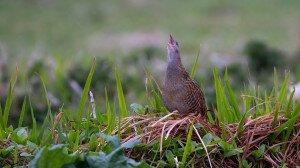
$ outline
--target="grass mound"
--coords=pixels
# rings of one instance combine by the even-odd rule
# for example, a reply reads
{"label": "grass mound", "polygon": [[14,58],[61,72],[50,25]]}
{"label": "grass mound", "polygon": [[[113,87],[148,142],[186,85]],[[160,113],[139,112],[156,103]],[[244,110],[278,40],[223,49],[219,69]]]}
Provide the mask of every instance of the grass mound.
{"label": "grass mound", "polygon": [[[279,167],[283,163],[289,167],[295,167],[300,164],[299,136],[300,132],[300,119],[299,117],[293,126],[296,131],[284,142],[279,136],[275,137],[278,130],[285,131],[289,128],[283,125],[288,120],[283,114],[279,114],[275,127],[272,126],[274,121],[274,114],[270,113],[253,119],[249,118],[245,120],[241,131],[239,133],[239,123],[228,124],[222,125],[218,122],[211,124],[208,119],[200,115],[192,113],[186,116],[180,116],[176,111],[163,117],[156,115],[136,115],[128,117],[122,119],[121,128],[115,128],[114,133],[120,131],[120,135],[122,143],[129,142],[140,138],[145,145],[150,144],[159,139],[159,148],[160,157],[162,157],[166,151],[163,147],[163,141],[169,138],[173,139],[178,137],[181,142],[191,143],[188,141],[189,128],[193,127],[193,132],[190,140],[208,150],[207,157],[197,158],[197,150],[194,150],[194,164],[209,168],[210,162],[213,167],[239,167],[239,161],[244,162],[244,166],[247,164],[258,165],[267,165],[275,167]],[[208,132],[214,136],[216,140],[204,145],[203,138]],[[150,152],[146,150],[138,155],[140,161],[148,156]],[[134,148],[127,151],[128,156],[138,152]],[[230,144],[235,144],[234,149],[230,149]],[[281,145],[285,150],[279,150]],[[224,138],[217,138],[215,137],[223,137]]]}

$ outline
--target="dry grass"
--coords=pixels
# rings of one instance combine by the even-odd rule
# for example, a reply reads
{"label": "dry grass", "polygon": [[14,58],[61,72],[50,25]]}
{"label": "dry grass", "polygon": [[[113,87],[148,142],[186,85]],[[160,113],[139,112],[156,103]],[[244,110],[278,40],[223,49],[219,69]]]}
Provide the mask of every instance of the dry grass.
{"label": "dry grass", "polygon": [[[289,167],[300,166],[300,152],[299,147],[300,135],[300,119],[298,119],[294,126],[294,132],[286,142],[277,137],[270,145],[270,139],[277,128],[287,120],[283,115],[279,115],[277,124],[275,128],[272,127],[273,117],[272,113],[266,115],[258,117],[254,119],[246,119],[243,128],[243,132],[238,137],[238,123],[230,124],[225,125],[226,141],[231,144],[233,139],[239,148],[243,149],[243,153],[240,155],[240,159],[245,159],[249,162],[251,162],[259,167],[265,165],[277,167],[284,163]],[[120,133],[122,143],[137,139],[141,139],[144,144],[149,144],[156,140],[160,140],[160,155],[163,151],[162,144],[163,138],[167,138],[171,136],[172,138],[180,136],[181,141],[186,141],[187,134],[190,126],[194,124],[200,124],[204,127],[197,128],[196,133],[202,135],[207,132],[221,137],[222,130],[219,123],[212,124],[204,117],[200,115],[192,113],[186,116],[181,116],[176,112],[174,112],[162,117],[155,115],[135,115],[122,119]],[[238,158],[236,155],[231,157],[225,158],[218,144],[207,147],[210,157],[206,158],[196,158],[194,163],[205,167],[209,167],[208,160],[212,162],[213,167],[238,167]],[[262,144],[266,144],[268,146],[263,155],[262,159],[256,160],[251,154],[251,152],[257,150]],[[270,149],[274,148],[285,143],[286,143],[286,147],[285,151],[279,150],[276,154]],[[192,140],[201,143],[200,137],[193,133]],[[139,159],[147,160],[144,152]],[[115,128],[114,133],[118,133],[118,128]],[[128,151],[128,155],[132,152]]]}

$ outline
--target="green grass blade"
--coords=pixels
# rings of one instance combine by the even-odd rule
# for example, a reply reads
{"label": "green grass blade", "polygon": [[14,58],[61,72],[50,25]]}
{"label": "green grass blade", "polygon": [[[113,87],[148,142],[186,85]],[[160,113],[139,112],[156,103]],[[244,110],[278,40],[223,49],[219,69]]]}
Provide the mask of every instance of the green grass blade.
{"label": "green grass blade", "polygon": [[106,104],[106,108],[107,122],[108,128],[110,126],[112,117],[111,114],[112,116],[111,111],[109,100],[107,92],[107,90],[105,87],[105,94]]}
{"label": "green grass blade", "polygon": [[5,105],[3,113],[2,121],[3,125],[2,126],[3,130],[6,129],[7,124],[8,120],[9,113],[12,103],[14,95],[14,89],[16,82],[18,78],[18,66],[16,69],[16,73],[13,79],[12,78],[9,84],[9,87],[8,94]]}
{"label": "green grass blade", "polygon": [[14,84],[13,84],[10,82],[8,94],[5,105],[3,115],[3,119],[2,117],[3,123],[2,128],[5,129],[6,129],[7,124],[8,120],[9,113],[11,105],[13,100]]}
{"label": "green grass blade", "polygon": [[76,135],[74,136],[76,136],[73,148],[73,152],[75,152],[78,148],[79,147],[80,133],[81,131],[80,130],[76,130]]}
{"label": "green grass blade", "polygon": [[108,128],[106,132],[106,134],[110,135],[111,134],[111,130],[114,128],[115,124],[113,121],[115,120],[115,116],[112,115],[110,104],[109,99],[107,92],[107,90],[105,87],[105,94],[106,104],[106,108],[107,124],[107,128]]}
{"label": "green grass blade", "polygon": [[227,93],[228,93],[229,98],[234,110],[234,112],[235,120],[237,121],[241,119],[241,112],[240,112],[238,104],[236,99],[234,95],[231,87],[229,82],[227,68],[226,69],[224,79],[225,84]]}
{"label": "green grass blade", "polygon": [[264,95],[265,108],[265,112],[266,114],[270,113],[270,106],[269,99],[267,95],[267,93],[265,90]]}
{"label": "green grass blade", "polygon": [[192,148],[191,143],[191,139],[193,131],[193,125],[191,125],[189,130],[186,142],[186,145],[185,145],[183,154],[181,163],[183,164],[180,166],[182,168],[186,166],[187,157],[188,157],[191,152]]}
{"label": "green grass blade", "polygon": [[13,160],[13,164],[16,165],[18,162],[18,157],[19,159],[18,154],[18,149],[17,144],[14,145],[13,158],[14,156]]}
{"label": "green grass blade", "polygon": [[[120,114],[118,114],[118,121],[117,119],[118,123],[118,132],[117,135],[118,133],[118,138],[121,139],[121,126],[122,118]],[[115,113],[114,111],[115,115],[116,113],[116,108],[114,108]]]}
{"label": "green grass blade", "polygon": [[296,105],[295,110],[294,108],[294,112],[293,112],[291,117],[299,116],[300,112],[300,103],[299,101]]}
{"label": "green grass blade", "polygon": [[297,121],[298,117],[300,117],[300,102],[298,102],[294,110],[293,115],[293,116],[279,127],[274,134],[271,139],[271,142],[273,142],[278,135],[285,129],[288,127],[288,129],[292,129],[295,122]]}
{"label": "green grass blade", "polygon": [[200,55],[200,48],[199,48],[196,58],[194,62],[193,67],[191,71],[191,72],[190,76],[193,80],[198,66],[198,62]]}
{"label": "green grass blade", "polygon": [[28,95],[28,100],[31,114],[32,122],[32,131],[30,135],[31,135],[30,138],[31,141],[37,144],[38,140],[37,142],[37,126],[36,121],[33,110],[31,100],[30,95]]}
{"label": "green grass blade", "polygon": [[293,90],[291,94],[290,95],[288,103],[285,110],[285,117],[290,118],[292,114],[291,113],[291,106],[293,101],[293,97],[295,92],[295,88],[293,88]]}
{"label": "green grass blade", "polygon": [[233,111],[231,110],[226,94],[225,96],[224,88],[220,79],[217,74],[217,72],[215,68],[213,71],[215,83],[216,96],[217,102],[217,113],[216,113],[218,118],[220,122],[225,123],[230,123],[235,122]]}
{"label": "green grass blade", "polygon": [[244,109],[245,113],[243,114],[246,114],[249,110],[250,112],[251,104],[251,99],[253,99],[249,96],[247,95],[250,95],[251,90],[247,90],[247,88],[248,87],[244,86],[244,91],[243,95],[245,95],[241,98],[243,99]]}
{"label": "green grass blade", "polygon": [[219,78],[217,72],[215,68],[213,71],[214,79],[215,83],[214,81],[215,86],[216,96],[217,108],[216,113],[218,118],[220,122],[223,122],[225,120],[224,117],[223,113],[222,112],[224,109],[222,103],[222,98],[220,93],[221,91]]}
{"label": "green grass blade", "polygon": [[0,106],[0,125],[1,131],[3,129],[4,131],[4,126],[3,117],[3,113],[1,103]]}
{"label": "green grass blade", "polygon": [[241,136],[243,131],[244,131],[244,127],[245,119],[247,115],[247,113],[244,113],[239,122],[238,129],[238,137],[240,137]]}
{"label": "green grass blade", "polygon": [[91,101],[88,106],[87,113],[87,118],[86,116],[87,119],[86,124],[83,126],[85,130],[85,138],[88,138],[90,132],[90,128],[92,125],[91,121],[92,113],[92,108]]}
{"label": "green grass blade", "polygon": [[277,96],[278,94],[278,77],[276,68],[274,66],[274,96]]}
{"label": "green grass blade", "polygon": [[[284,130],[287,128],[289,129],[287,130],[293,129],[294,124],[300,116],[300,101],[296,106],[295,111],[294,109],[294,113],[295,115],[284,123],[278,128],[274,134],[271,139],[271,142],[273,142],[278,135]],[[286,134],[286,135],[285,139],[289,137],[286,136],[290,136]],[[287,132],[289,132],[288,130]]]}
{"label": "green grass blade", "polygon": [[27,106],[26,108],[26,97],[25,97],[23,102],[20,116],[18,124],[18,127],[22,127],[22,123],[23,123],[26,110]]}
{"label": "green grass blade", "polygon": [[[287,121],[287,122],[291,120],[291,122],[287,124],[287,129],[286,133],[283,137],[283,142],[286,142],[287,142],[290,137],[291,134],[294,128],[294,125],[299,117],[300,117],[300,102],[298,102],[295,109],[294,108],[293,116],[292,118]],[[286,143],[283,145],[283,149],[285,150],[287,143]]]}
{"label": "green grass blade", "polygon": [[93,63],[88,76],[80,99],[79,105],[77,109],[77,113],[76,130],[78,131],[80,129],[82,118],[82,116],[87,99],[89,91],[90,86],[92,79],[94,73],[95,67],[96,62],[94,58]]}
{"label": "green grass blade", "polygon": [[124,118],[128,116],[128,112],[127,110],[125,98],[122,87],[118,72],[116,66],[115,68],[115,72],[116,84],[118,96],[119,106],[122,116],[120,117]]}
{"label": "green grass blade", "polygon": [[279,111],[281,106],[285,103],[286,97],[287,88],[288,88],[289,73],[288,73],[285,78],[284,82],[280,91],[280,92],[277,103],[276,104],[276,109],[274,113],[274,120],[272,124],[273,129],[276,125],[278,120]]}
{"label": "green grass blade", "polygon": [[285,79],[281,88],[278,100],[281,105],[284,105],[285,103],[286,97],[287,97],[286,95],[288,87],[289,75],[289,73],[287,73]]}
{"label": "green grass blade", "polygon": [[[41,141],[45,132],[45,130],[47,126],[48,119],[50,119],[50,123],[53,123],[53,119],[51,111],[51,104],[48,97],[48,94],[44,80],[42,77],[43,76],[39,76],[43,86],[43,89],[46,101],[47,107],[47,112],[46,117],[45,117],[42,125],[40,129],[39,128],[39,133],[37,138],[38,142],[42,142]],[[43,144],[47,143],[47,141],[44,141]],[[46,139],[48,139],[47,137]]]}

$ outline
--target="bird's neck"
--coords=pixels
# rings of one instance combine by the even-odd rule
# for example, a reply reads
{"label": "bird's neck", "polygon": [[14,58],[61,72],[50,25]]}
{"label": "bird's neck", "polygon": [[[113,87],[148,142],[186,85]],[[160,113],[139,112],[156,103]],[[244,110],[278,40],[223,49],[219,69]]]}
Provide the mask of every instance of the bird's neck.
{"label": "bird's neck", "polygon": [[168,62],[166,73],[166,77],[165,82],[171,81],[178,80],[179,77],[180,79],[181,74],[185,72],[185,69],[182,64],[180,57],[176,58],[175,58],[169,61]]}

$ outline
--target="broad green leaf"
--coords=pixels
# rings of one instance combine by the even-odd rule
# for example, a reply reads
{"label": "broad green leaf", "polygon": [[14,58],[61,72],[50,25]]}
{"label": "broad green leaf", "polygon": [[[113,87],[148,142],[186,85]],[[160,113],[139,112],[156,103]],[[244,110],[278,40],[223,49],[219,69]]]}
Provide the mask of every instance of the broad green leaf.
{"label": "broad green leaf", "polygon": [[120,147],[125,148],[132,148],[139,144],[140,142],[141,144],[141,140],[137,139],[139,140],[135,140],[129,141],[120,145],[122,146]]}
{"label": "broad green leaf", "polygon": [[209,145],[212,141],[213,137],[211,133],[207,133],[204,137],[203,135],[202,141],[203,141],[205,145]]}
{"label": "broad green leaf", "polygon": [[54,145],[50,147],[44,147],[36,154],[34,158],[29,164],[29,168],[51,168],[58,167],[56,168],[62,167],[65,165],[72,163],[78,158],[78,155],[71,155],[67,154],[65,149],[66,145],[60,144],[58,145]]}
{"label": "broad green leaf", "polygon": [[106,135],[102,133],[98,133],[97,135],[112,143],[116,149],[118,147],[121,145],[119,139],[118,140],[117,136],[112,136]]}
{"label": "broad green leaf", "polygon": [[175,167],[175,162],[174,158],[175,158],[174,154],[171,152],[173,151],[167,150],[165,151],[165,155],[170,166],[171,167]]}
{"label": "broad green leaf", "polygon": [[144,107],[142,105],[135,103],[134,103],[130,105],[130,107],[133,111],[134,112],[138,114],[144,114],[145,112]]}
{"label": "broad green leaf", "polygon": [[229,157],[240,154],[240,153],[244,153],[243,152],[242,148],[234,148],[232,149],[231,149],[227,152],[226,152],[224,156],[227,157]]}
{"label": "broad green leaf", "polygon": [[103,153],[105,152],[100,152],[98,156],[88,156],[86,159],[89,166],[89,167],[102,168],[115,168],[113,167],[128,168],[138,166],[140,166],[140,163],[135,161],[132,159],[128,158],[124,155],[123,150],[125,148],[131,148],[135,146],[139,143],[140,143],[140,140],[136,140],[128,142],[125,143],[121,145],[117,137],[118,136],[109,136],[102,133],[97,134],[108,141],[108,143],[113,143],[113,144],[115,148],[111,153],[107,154]]}
{"label": "broad green leaf", "polygon": [[19,137],[21,141],[25,141],[28,137],[28,133],[26,128],[24,127],[20,127],[22,128],[18,128],[17,134]]}
{"label": "broad green leaf", "polygon": [[265,152],[265,150],[266,146],[264,144],[262,145],[256,150],[251,152],[251,155],[255,157],[256,161],[257,160],[262,157]]}

